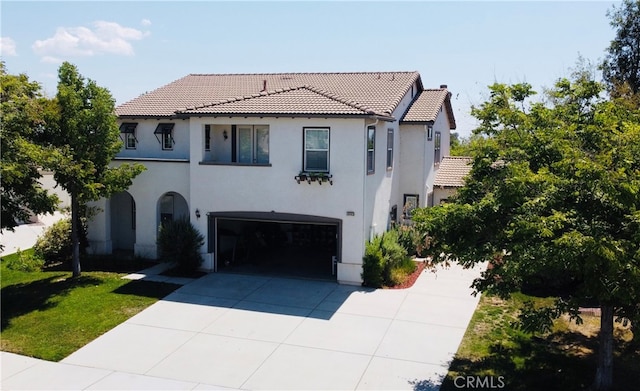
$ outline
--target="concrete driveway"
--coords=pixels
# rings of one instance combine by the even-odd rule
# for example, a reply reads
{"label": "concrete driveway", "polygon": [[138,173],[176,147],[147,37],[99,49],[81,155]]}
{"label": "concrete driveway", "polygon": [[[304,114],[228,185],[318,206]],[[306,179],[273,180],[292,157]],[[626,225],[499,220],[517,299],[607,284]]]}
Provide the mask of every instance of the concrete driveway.
{"label": "concrete driveway", "polygon": [[344,390],[365,389],[385,390],[438,389],[478,302],[478,297],[471,296],[470,284],[480,271],[453,267],[435,272],[424,272],[413,287],[403,290],[373,290],[321,281],[228,274],[211,274],[190,283],[118,326],[58,363],[51,363],[3,353],[2,386],[6,389],[246,389]]}

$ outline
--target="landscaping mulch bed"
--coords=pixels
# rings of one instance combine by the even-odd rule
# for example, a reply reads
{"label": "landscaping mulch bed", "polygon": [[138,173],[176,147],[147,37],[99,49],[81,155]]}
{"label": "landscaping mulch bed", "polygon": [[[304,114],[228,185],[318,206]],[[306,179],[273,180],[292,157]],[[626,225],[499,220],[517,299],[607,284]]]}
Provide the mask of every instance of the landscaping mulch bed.
{"label": "landscaping mulch bed", "polygon": [[384,287],[387,289],[404,289],[409,288],[414,285],[415,282],[424,270],[426,266],[426,262],[416,262],[417,269],[410,275],[408,277],[403,284],[395,285],[396,286]]}

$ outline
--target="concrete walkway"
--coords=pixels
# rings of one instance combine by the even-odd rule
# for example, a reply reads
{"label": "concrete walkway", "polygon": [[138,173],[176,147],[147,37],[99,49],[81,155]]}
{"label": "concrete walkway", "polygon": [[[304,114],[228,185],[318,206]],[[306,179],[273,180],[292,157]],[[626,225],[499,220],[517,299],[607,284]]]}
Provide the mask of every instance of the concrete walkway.
{"label": "concrete walkway", "polygon": [[2,352],[2,388],[8,390],[31,389],[104,390],[182,389],[187,390],[222,389],[437,390],[458,347],[479,298],[471,296],[470,282],[479,275],[479,270],[465,270],[455,266],[434,273],[425,271],[413,287],[403,290],[373,290],[321,281],[229,274],[211,274],[186,284],[175,292],[95,340],[58,363],[48,362]]}

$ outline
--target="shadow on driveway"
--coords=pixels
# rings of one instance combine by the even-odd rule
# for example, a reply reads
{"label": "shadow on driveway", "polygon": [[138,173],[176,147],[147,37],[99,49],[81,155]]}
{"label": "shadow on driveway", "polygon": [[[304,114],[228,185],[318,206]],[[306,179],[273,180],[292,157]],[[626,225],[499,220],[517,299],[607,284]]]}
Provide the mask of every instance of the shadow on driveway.
{"label": "shadow on driveway", "polygon": [[203,305],[209,305],[278,314],[329,319],[354,292],[371,293],[376,289],[353,286],[340,285],[336,282],[293,278],[249,275],[220,273],[213,273],[202,277],[184,286],[163,300],[167,301]]}

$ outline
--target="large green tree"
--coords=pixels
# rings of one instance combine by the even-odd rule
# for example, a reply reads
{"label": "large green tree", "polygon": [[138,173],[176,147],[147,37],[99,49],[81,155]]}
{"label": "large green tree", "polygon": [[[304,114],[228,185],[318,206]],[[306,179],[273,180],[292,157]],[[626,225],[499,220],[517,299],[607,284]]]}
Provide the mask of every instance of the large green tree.
{"label": "large green tree", "polygon": [[566,312],[579,322],[578,306],[595,303],[602,309],[598,359],[594,387],[604,391],[613,385],[613,321],[616,314],[634,318],[640,299],[640,140],[640,113],[617,101],[607,101],[600,98],[603,86],[593,80],[588,72],[577,71],[572,78],[559,80],[548,93],[546,103],[531,103],[532,89],[528,84],[505,85],[497,83],[490,87],[490,100],[471,110],[481,125],[473,133],[479,137],[473,151],[473,166],[465,185],[449,204],[413,212],[417,226],[431,237],[431,251],[435,260],[454,259],[466,266],[488,261],[488,269],[473,283],[476,290],[506,296],[536,282],[558,296],[554,306],[540,309],[524,308],[521,319],[523,328],[531,331],[550,328],[553,319]]}
{"label": "large green tree", "polygon": [[615,39],[611,41],[610,45],[607,49],[607,53],[602,65],[603,77],[609,91],[613,96],[636,95],[636,101],[640,100],[637,96],[640,92],[640,0],[623,0],[619,7],[613,7],[607,14],[610,19],[610,24],[616,31]]}
{"label": "large green tree", "polygon": [[126,189],[130,186],[134,177],[144,170],[144,166],[137,164],[128,164],[112,165],[112,160],[119,151],[122,145],[116,120],[114,99],[106,88],[98,86],[93,80],[87,80],[79,74],[78,69],[72,64],[66,62],[61,65],[58,72],[59,80],[56,98],[57,106],[55,117],[48,121],[47,140],[56,152],[49,156],[49,166],[53,169],[55,180],[70,194],[72,215],[72,237],[73,249],[72,253],[73,277],[81,276],[79,253],[80,212],[87,203]]}
{"label": "large green tree", "polygon": [[37,82],[32,82],[25,74],[13,75],[7,73],[3,62],[0,62],[0,117],[1,167],[1,228],[11,230],[21,221],[26,221],[32,214],[51,213],[55,210],[58,200],[56,196],[45,191],[38,181],[46,152],[39,144],[39,138],[45,126],[46,111],[53,109],[52,102],[43,95],[41,87]]}

